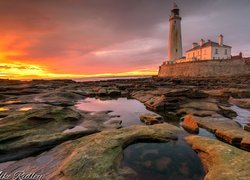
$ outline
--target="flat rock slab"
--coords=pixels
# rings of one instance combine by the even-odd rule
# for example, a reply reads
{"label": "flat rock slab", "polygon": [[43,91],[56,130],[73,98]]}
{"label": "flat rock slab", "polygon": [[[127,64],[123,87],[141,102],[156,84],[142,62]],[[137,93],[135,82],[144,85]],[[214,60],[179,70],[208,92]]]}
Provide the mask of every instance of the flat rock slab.
{"label": "flat rock slab", "polygon": [[84,177],[86,179],[96,179],[100,178],[105,179],[122,179],[123,170],[119,170],[118,167],[123,150],[123,148],[132,143],[138,140],[147,139],[162,140],[177,139],[177,133],[181,130],[174,126],[165,123],[151,126],[133,126],[126,128],[115,130],[104,131],[99,133],[75,140],[74,143],[78,144],[77,146],[65,160],[65,161],[61,163],[57,170],[51,177],[58,179],[69,179],[80,179]]}
{"label": "flat rock slab", "polygon": [[141,114],[140,116],[140,120],[147,125],[151,125],[156,124],[163,123],[163,119],[160,115],[147,113],[145,114]]}
{"label": "flat rock slab", "polygon": [[228,101],[234,104],[235,104],[240,107],[247,108],[249,109],[250,107],[250,98],[245,98],[239,99],[230,97],[232,98],[228,99],[230,100]]}
{"label": "flat rock slab", "polygon": [[[122,157],[123,148],[132,143],[138,140],[160,140],[164,141],[171,140],[176,140],[180,129],[172,125],[164,123],[150,126],[131,126],[131,127],[113,130],[108,130],[71,141],[69,141],[58,146],[47,152],[35,157],[30,157],[14,162],[9,162],[0,164],[3,171],[11,174],[18,170],[27,172],[30,171],[46,175],[46,179],[123,179],[124,174],[135,174],[131,169],[127,168],[120,169],[119,164]],[[45,165],[41,165],[43,161]]]}
{"label": "flat rock slab", "polygon": [[192,116],[194,120],[198,123],[199,127],[205,128],[206,129],[212,132],[219,138],[228,143],[239,147],[248,151],[250,151],[250,133],[242,129],[239,125],[239,124],[232,120],[228,119],[220,120],[207,117],[203,118],[204,117],[200,117]]}
{"label": "flat rock slab", "polygon": [[185,138],[186,141],[191,144],[193,149],[198,152],[198,154],[201,159],[203,164],[208,172],[205,177],[205,180],[219,180],[224,179],[237,180],[235,179],[244,180],[248,180],[250,177],[250,153],[224,143],[217,140],[204,137],[196,136],[192,135]]}

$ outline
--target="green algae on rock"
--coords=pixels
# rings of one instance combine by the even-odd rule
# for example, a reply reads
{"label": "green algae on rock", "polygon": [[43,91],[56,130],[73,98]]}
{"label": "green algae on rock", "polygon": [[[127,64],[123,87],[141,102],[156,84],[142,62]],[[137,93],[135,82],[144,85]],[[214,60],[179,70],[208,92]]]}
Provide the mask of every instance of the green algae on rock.
{"label": "green algae on rock", "polygon": [[84,137],[73,141],[72,143],[78,145],[72,151],[70,155],[62,162],[55,173],[50,178],[65,179],[69,178],[72,179],[82,179],[80,178],[89,179],[123,179],[123,175],[126,171],[127,174],[129,170],[119,169],[119,163],[122,156],[123,148],[134,142],[138,140],[155,140],[166,141],[172,139],[176,139],[178,133],[180,129],[174,126],[165,123],[149,126],[140,126],[138,125],[120,129],[104,131],[99,133]]}
{"label": "green algae on rock", "polygon": [[198,152],[199,156],[207,170],[208,171],[205,177],[205,180],[213,180],[230,179],[234,180],[235,179],[248,180],[250,176],[250,153],[245,151],[229,145],[214,139],[192,135],[185,138],[188,143],[191,144],[193,149]]}
{"label": "green algae on rock", "polygon": [[42,150],[50,148],[62,142],[96,132],[98,130],[87,131],[75,133],[61,133],[66,129],[71,127],[78,123],[82,118],[81,114],[77,112],[70,108],[56,107],[48,107],[43,109],[37,110],[33,110],[16,115],[12,115],[5,118],[0,122],[0,151],[1,153],[0,158],[0,162],[18,159],[26,157]]}

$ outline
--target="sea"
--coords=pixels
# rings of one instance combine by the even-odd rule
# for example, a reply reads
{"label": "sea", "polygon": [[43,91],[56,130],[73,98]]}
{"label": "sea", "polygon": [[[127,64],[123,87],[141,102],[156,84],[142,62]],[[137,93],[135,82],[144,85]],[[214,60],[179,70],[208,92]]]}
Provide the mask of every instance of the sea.
{"label": "sea", "polygon": [[94,81],[99,81],[112,80],[127,79],[134,79],[145,78],[149,78],[153,76],[122,76],[120,77],[97,77],[83,78],[79,78],[71,79],[77,82],[81,82]]}

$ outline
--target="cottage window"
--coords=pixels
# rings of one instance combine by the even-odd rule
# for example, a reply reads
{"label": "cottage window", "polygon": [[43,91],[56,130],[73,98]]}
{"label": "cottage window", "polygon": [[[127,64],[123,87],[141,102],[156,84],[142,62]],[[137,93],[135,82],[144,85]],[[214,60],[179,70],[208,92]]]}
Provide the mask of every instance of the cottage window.
{"label": "cottage window", "polygon": [[229,54],[228,53],[227,49],[225,49],[225,55]]}
{"label": "cottage window", "polygon": [[218,49],[215,49],[215,54],[218,54]]}

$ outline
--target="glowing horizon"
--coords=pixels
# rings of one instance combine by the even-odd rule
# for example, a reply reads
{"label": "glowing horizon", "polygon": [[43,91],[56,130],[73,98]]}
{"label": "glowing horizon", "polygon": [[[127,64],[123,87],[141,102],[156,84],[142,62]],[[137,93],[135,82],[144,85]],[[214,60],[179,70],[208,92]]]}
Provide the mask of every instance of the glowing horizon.
{"label": "glowing horizon", "polygon": [[21,80],[42,79],[70,79],[85,78],[106,77],[112,77],[139,76],[156,75],[158,70],[148,69],[141,69],[133,71],[116,73],[112,73],[92,74],[62,74],[54,73],[50,72],[46,69],[37,65],[24,64],[20,63],[0,63],[0,67],[1,71],[0,75],[0,79],[10,79]]}

